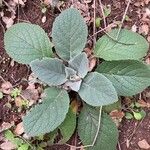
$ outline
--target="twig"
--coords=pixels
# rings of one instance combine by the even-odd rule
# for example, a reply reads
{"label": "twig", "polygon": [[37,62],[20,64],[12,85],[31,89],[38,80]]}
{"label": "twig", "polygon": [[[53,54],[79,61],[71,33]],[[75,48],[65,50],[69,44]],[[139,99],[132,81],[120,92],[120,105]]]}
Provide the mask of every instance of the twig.
{"label": "twig", "polygon": [[104,31],[111,26],[108,25],[106,28],[101,28],[100,26],[100,30],[99,30],[92,35],[93,36],[94,36],[99,33]]}
{"label": "twig", "polygon": [[100,128],[101,122],[102,108],[102,106],[100,106],[99,113],[98,121],[98,125],[96,133],[92,143],[93,144],[82,146],[77,147],[73,145],[67,144],[66,145],[73,148],[79,149],[80,148],[84,148],[93,147],[94,146],[98,136]]}
{"label": "twig", "polygon": [[17,9],[18,9],[17,12],[18,12],[17,19],[17,23],[19,23],[19,17],[20,13],[19,10],[20,9],[19,4],[19,0],[18,0]]}
{"label": "twig", "polygon": [[125,45],[135,45],[137,43],[124,43],[117,40],[109,34],[104,30],[101,28],[104,33],[112,40],[117,43]]}
{"label": "twig", "polygon": [[17,14],[15,12],[8,3],[4,0],[3,0],[4,4],[15,14]]}
{"label": "twig", "polygon": [[0,21],[0,26],[2,27],[3,33],[4,34],[5,33],[5,29],[2,23],[1,24],[1,19]]}
{"label": "twig", "polygon": [[107,27],[106,23],[106,19],[104,11],[102,2],[100,1],[102,0],[99,0],[99,2],[102,14],[104,23],[104,27],[106,28]]}
{"label": "twig", "polygon": [[124,13],[123,17],[121,21],[121,24],[118,31],[116,38],[117,41],[119,36],[119,35],[124,21],[128,10],[129,6],[131,2],[131,0],[128,0],[128,2]]}
{"label": "twig", "polygon": [[[93,35],[95,33],[96,27],[95,23],[96,17],[95,6],[96,8],[96,0],[94,0],[94,13],[93,26]],[[93,38],[93,47],[95,47],[96,39],[95,35]]]}
{"label": "twig", "polygon": [[118,140],[117,146],[118,144],[118,149],[121,150],[120,142]]}

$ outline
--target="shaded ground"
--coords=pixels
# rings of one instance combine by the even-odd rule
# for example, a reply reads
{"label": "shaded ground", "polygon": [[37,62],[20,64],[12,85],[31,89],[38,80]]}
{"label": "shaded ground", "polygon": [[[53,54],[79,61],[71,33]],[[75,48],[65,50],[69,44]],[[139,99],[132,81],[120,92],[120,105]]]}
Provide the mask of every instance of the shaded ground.
{"label": "shaded ground", "polygon": [[[150,110],[146,107],[146,117],[142,121],[128,120],[123,119],[123,120],[120,124],[119,129],[120,133],[119,142],[120,148],[118,147],[119,150],[141,150],[137,143],[145,138],[150,145]],[[4,35],[2,26],[0,26],[0,76],[5,80],[11,82],[14,87],[22,85],[24,90],[28,86],[27,79],[30,73],[28,66],[18,64],[13,62],[8,56],[5,52],[3,43]],[[46,13],[46,22],[42,24],[42,19],[44,15],[41,11],[40,2],[39,0],[27,0],[27,2],[23,8],[21,6],[19,9],[19,14],[17,15],[16,22],[29,22],[34,23],[39,25],[47,32],[50,38],[52,25],[55,17],[59,14],[59,9],[56,8],[54,9],[50,7]],[[141,26],[145,25],[150,25],[150,22],[148,23],[145,18],[143,18],[145,12],[145,8],[150,8],[150,3],[145,0],[145,2],[138,0],[139,1],[134,0],[130,6],[127,13],[128,19],[125,20],[124,25],[125,28],[131,29],[141,33],[147,38],[150,36],[150,32],[145,28]],[[119,25],[125,10],[127,2],[120,0],[106,0],[101,2],[107,7],[111,7],[111,11],[110,15],[106,19],[107,25],[112,25],[113,28]],[[74,6],[78,7],[81,11],[86,20],[89,27],[89,36],[87,46],[92,47],[92,41],[90,37],[93,35],[93,1],[89,1],[85,8],[84,6],[85,2],[81,2],[74,0]],[[6,107],[5,104],[9,101],[9,97],[4,96],[3,100],[0,100],[0,126],[4,122],[10,122],[14,120],[16,125],[21,121],[21,115],[17,112],[13,112],[11,108]],[[66,145],[61,146],[56,145],[47,149],[54,150],[64,150],[71,149]],[[72,145],[78,145],[79,143],[76,133],[73,137],[69,142]],[[97,16],[102,18],[102,14],[100,10],[99,2],[96,2],[96,8],[95,8]],[[65,8],[70,6],[70,2],[67,2],[59,8]],[[142,99],[150,103],[150,99],[143,94]],[[97,35],[97,38],[104,34],[103,31]],[[1,19],[2,25],[6,26],[2,20]],[[103,29],[104,27],[103,21],[101,25]],[[101,29],[98,27],[95,32]],[[149,60],[147,57],[147,63]],[[3,83],[2,79],[0,83]],[[13,102],[11,106],[14,106]],[[145,17],[150,19],[150,17]],[[86,13],[89,12],[89,15]]]}

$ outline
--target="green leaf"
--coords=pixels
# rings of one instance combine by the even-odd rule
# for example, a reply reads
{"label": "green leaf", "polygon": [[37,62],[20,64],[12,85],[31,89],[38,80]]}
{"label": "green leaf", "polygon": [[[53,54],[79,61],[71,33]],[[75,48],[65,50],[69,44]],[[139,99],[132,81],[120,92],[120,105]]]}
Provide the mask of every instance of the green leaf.
{"label": "green leaf", "polygon": [[28,150],[29,146],[28,144],[23,144],[16,150]]}
{"label": "green leaf", "polygon": [[133,115],[131,113],[127,112],[125,114],[125,118],[131,120],[129,119],[133,119]]}
{"label": "green leaf", "polygon": [[76,76],[77,72],[75,70],[69,67],[65,67],[66,78],[70,80],[75,80],[75,78],[77,75]]}
{"label": "green leaf", "polygon": [[[99,112],[96,108],[88,106],[89,105],[84,105],[84,106],[79,116],[78,125],[78,133],[80,137],[80,138],[84,145],[91,145],[94,139],[98,128],[99,118]],[[92,147],[86,149],[91,150],[116,150],[116,147],[118,139],[118,131],[116,126],[108,115],[104,113],[102,113],[100,128],[96,141],[95,145]]]}
{"label": "green leaf", "polygon": [[14,135],[11,130],[6,130],[5,133],[5,137],[7,140],[14,141],[15,136]]}
{"label": "green leaf", "polygon": [[141,92],[142,91],[148,86],[150,85],[150,71],[147,66],[143,63],[136,60],[122,60],[120,61],[106,61],[99,65],[97,69],[98,72],[101,73],[111,81],[116,89],[117,93],[122,96],[131,96]]}
{"label": "green leaf", "polygon": [[134,118],[137,120],[141,120],[143,116],[139,113],[141,112],[135,112],[133,111]]}
{"label": "green leaf", "polygon": [[31,110],[23,119],[24,129],[25,127],[25,132],[30,136],[39,136],[39,135],[47,133],[54,130],[55,129],[63,122],[65,118],[69,108],[69,97],[66,91],[64,90],[53,88],[47,88],[45,91],[46,96],[47,97],[43,98],[43,103],[39,105],[32,109]]}
{"label": "green leaf", "polygon": [[31,67],[31,69],[40,80],[48,84],[49,86],[54,85],[60,85],[67,81],[65,70],[65,66],[63,65],[62,61],[56,58],[45,58],[42,60],[38,60],[32,61],[30,65]]}
{"label": "green leaf", "polygon": [[[148,50],[149,46],[148,42],[140,35],[131,31],[124,29],[122,29],[120,33],[117,41],[114,40],[107,35],[102,36],[97,42],[94,50],[95,56],[100,57],[106,60],[122,60],[131,59],[136,60],[140,59],[146,55]],[[108,34],[115,39],[116,39],[117,33],[118,33],[118,29],[114,29],[109,33]]]}
{"label": "green leaf", "polygon": [[79,94],[84,101],[90,105],[95,106],[99,106],[111,104],[117,101],[118,99],[117,94],[115,90],[115,89],[110,81],[104,76],[103,75],[96,72],[91,72],[93,73],[89,73],[83,81],[80,88],[79,93]]}
{"label": "green leaf", "polygon": [[68,80],[65,84],[65,86],[70,87],[71,90],[78,92],[81,86],[82,80],[80,80],[75,82],[69,81]]}
{"label": "green leaf", "polygon": [[4,39],[5,48],[7,53],[16,61],[20,63],[27,64],[36,59],[41,59],[44,57],[51,57],[52,55],[52,45],[47,35],[43,29],[40,26],[27,23],[18,23],[9,28],[5,34]]}
{"label": "green leaf", "polygon": [[87,74],[89,70],[89,63],[86,53],[82,53],[78,55],[71,60],[69,61],[69,65],[75,70],[76,70],[79,77],[84,78]]}
{"label": "green leaf", "polygon": [[70,139],[74,132],[76,127],[76,115],[72,110],[71,108],[70,108],[64,121],[59,127],[59,128],[61,132],[62,137],[63,135],[63,139],[60,141],[59,142],[59,143],[63,144],[61,143],[65,143]]}
{"label": "green leaf", "polygon": [[55,46],[56,52],[61,58],[65,60],[69,60],[71,59],[83,51],[83,49],[85,46],[87,38],[87,35],[88,33],[86,24],[80,13],[77,9],[73,8],[69,8],[61,13],[55,20],[53,24],[52,33],[53,42]]}

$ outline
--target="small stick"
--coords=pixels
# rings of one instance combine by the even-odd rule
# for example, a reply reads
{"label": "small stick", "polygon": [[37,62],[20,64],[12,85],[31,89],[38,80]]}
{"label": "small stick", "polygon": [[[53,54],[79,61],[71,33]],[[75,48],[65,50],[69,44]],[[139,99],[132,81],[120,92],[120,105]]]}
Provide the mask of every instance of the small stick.
{"label": "small stick", "polygon": [[106,23],[106,19],[103,7],[101,0],[99,0],[99,2],[102,14],[104,23],[104,27],[106,28],[107,27]]}
{"label": "small stick", "polygon": [[131,0],[129,0],[125,10],[125,12],[122,19],[121,24],[116,37],[116,40],[118,40],[119,35],[124,21],[128,10],[129,6],[131,2]]}
{"label": "small stick", "polygon": [[[96,14],[95,10],[96,4],[95,0],[94,1],[94,14],[93,27],[93,35],[95,32],[96,28],[95,24]],[[96,41],[96,37],[94,35],[93,40],[93,45],[95,46]]]}

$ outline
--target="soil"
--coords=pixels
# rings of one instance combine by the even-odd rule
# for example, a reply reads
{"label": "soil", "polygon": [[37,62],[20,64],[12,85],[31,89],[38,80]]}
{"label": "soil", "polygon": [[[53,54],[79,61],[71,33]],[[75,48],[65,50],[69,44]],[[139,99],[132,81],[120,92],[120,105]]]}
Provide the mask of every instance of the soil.
{"label": "soil", "polygon": [[[150,145],[150,109],[145,109],[146,113],[146,117],[142,121],[128,120],[124,119],[120,124],[119,128],[120,136],[119,134],[118,150],[141,150],[137,143],[145,138]],[[0,75],[5,81],[9,81],[14,87],[22,85],[25,90],[28,84],[27,81],[28,77],[31,72],[28,66],[19,64],[12,61],[6,53],[4,49],[4,45],[3,41],[4,37],[3,29],[0,25]],[[46,14],[46,22],[44,23],[41,22],[43,16],[40,5],[40,0],[28,0],[24,7],[19,7],[19,13],[17,16],[16,22],[29,22],[40,25],[48,34],[50,38],[51,32],[52,24],[56,16],[61,12],[57,9],[48,8],[48,12]],[[107,24],[110,24],[116,21],[120,21],[124,13],[126,6],[125,1],[119,0],[106,0],[101,2],[105,5],[111,5],[111,14],[106,18]],[[4,106],[8,101],[8,97],[4,97],[0,102],[0,126],[4,122],[10,122],[15,119],[15,123],[21,122],[21,115],[17,113],[12,112],[10,108]],[[138,29],[141,24],[141,20],[139,18],[139,10],[143,12],[143,6],[136,6],[134,5],[137,0],[134,0],[130,6],[127,14],[131,21],[125,21],[123,27],[130,29],[135,24]],[[76,133],[72,137],[68,142],[69,144],[79,146],[80,141]],[[63,145],[55,145],[46,149],[53,150],[69,150],[70,147]],[[149,97],[142,97],[146,102],[150,102]],[[100,7],[97,7],[97,15],[101,16],[101,13],[98,11]],[[93,14],[91,7],[92,1],[89,5],[90,9],[90,13]],[[69,6],[71,4],[67,1],[65,7]],[[89,29],[93,28],[89,22]],[[99,33],[98,37],[102,35],[104,33]],[[150,4],[144,6],[145,7],[150,7]],[[93,34],[91,29],[89,34]],[[1,19],[2,24],[4,24],[2,21]],[[2,79],[0,83],[2,83]],[[141,2],[140,0],[137,1]],[[103,22],[102,25],[103,28]]]}

